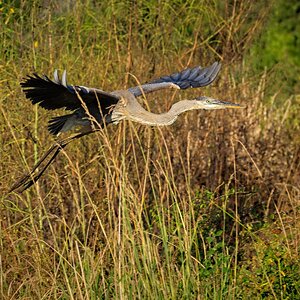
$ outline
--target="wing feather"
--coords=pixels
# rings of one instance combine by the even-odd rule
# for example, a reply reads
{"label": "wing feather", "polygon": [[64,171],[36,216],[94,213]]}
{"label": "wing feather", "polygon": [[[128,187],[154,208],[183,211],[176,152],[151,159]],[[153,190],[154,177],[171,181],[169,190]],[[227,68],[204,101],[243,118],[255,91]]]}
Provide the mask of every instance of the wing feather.
{"label": "wing feather", "polygon": [[149,93],[160,89],[167,88],[171,87],[173,83],[173,85],[177,85],[180,89],[195,88],[207,86],[213,82],[217,76],[220,70],[221,66],[220,62],[214,62],[211,66],[204,68],[197,66],[193,68],[188,68],[180,72],[177,72],[167,76],[163,76],[148,83],[138,86],[127,89],[136,96],[136,97],[142,95],[142,89],[144,93]]}
{"label": "wing feather", "polygon": [[[171,79],[174,81],[178,81],[180,78],[180,73],[176,73],[178,74],[174,74],[170,75]],[[164,79],[168,80],[168,76],[166,76],[164,77],[161,78]]]}
{"label": "wing feather", "polygon": [[27,76],[24,82],[20,84],[27,98],[31,100],[32,104],[38,104],[45,109],[52,110],[62,108],[69,110],[74,110],[81,107],[82,104],[78,96],[78,94],[87,106],[96,105],[100,102],[101,109],[103,109],[118,102],[119,98],[116,96],[98,89],[81,86],[76,86],[68,85],[67,82],[66,71],[64,71],[61,80],[60,79],[57,71],[55,69],[53,82],[47,75],[41,76],[35,73],[32,75]]}
{"label": "wing feather", "polygon": [[191,70],[190,77],[189,75],[190,80],[196,80],[194,79],[198,76],[200,69],[200,67],[198,66],[196,67],[195,67]]}
{"label": "wing feather", "polygon": [[[221,64],[217,62],[214,63],[214,64],[209,67],[203,68],[199,67],[199,66],[192,69],[187,69],[181,72],[176,73],[180,75],[178,79],[175,81],[171,80],[172,76],[171,75],[169,81],[179,86],[181,89],[202,87],[210,84],[214,81],[220,70]],[[156,83],[161,82],[161,78],[156,80],[152,81],[152,83]]]}
{"label": "wing feather", "polygon": [[177,81],[179,80],[182,81],[186,81],[189,77],[190,73],[191,75],[191,71],[190,69],[186,69],[179,74],[181,75]]}

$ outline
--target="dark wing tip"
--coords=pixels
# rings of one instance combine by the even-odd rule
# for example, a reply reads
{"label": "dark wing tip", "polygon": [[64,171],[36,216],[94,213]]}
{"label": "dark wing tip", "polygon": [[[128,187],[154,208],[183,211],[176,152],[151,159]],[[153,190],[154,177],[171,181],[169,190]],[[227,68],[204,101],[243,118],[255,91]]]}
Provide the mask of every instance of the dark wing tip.
{"label": "dark wing tip", "polygon": [[55,70],[54,75],[54,80],[52,80],[46,75],[41,75],[41,76],[36,73],[32,73],[31,75],[27,75],[20,84],[23,91],[28,99],[34,104],[38,104],[42,107],[49,110],[66,107],[63,102],[65,97],[65,92],[74,92],[72,86],[67,85],[65,71],[62,79],[59,79],[57,70]]}
{"label": "dark wing tip", "polygon": [[63,108],[70,110],[74,110],[82,106],[81,99],[88,105],[97,105],[99,100],[101,108],[117,103],[119,101],[119,97],[111,93],[108,93],[98,89],[83,87],[85,86],[75,86],[67,84],[67,75],[65,70],[60,78],[57,69],[54,72],[53,80],[45,75],[40,76],[36,73],[27,76],[21,84],[21,86],[27,98],[34,104],[38,104],[45,109],[52,110]]}
{"label": "dark wing tip", "polygon": [[171,82],[175,84],[180,87],[180,89],[194,88],[206,86],[212,83],[216,78],[220,70],[221,66],[221,62],[214,62],[211,66],[204,68],[197,66],[193,68],[188,68],[182,71],[174,73],[168,76],[164,76],[159,78],[149,83],[154,83]]}

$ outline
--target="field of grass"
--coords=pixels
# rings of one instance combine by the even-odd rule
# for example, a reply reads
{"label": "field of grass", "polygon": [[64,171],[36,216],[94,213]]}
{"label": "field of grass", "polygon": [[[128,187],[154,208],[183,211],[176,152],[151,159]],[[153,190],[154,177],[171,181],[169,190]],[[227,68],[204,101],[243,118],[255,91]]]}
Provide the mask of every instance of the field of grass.
{"label": "field of grass", "polygon": [[[60,1],[0,1],[0,179],[0,299],[300,299],[300,183],[299,94],[286,92],[285,83],[279,79],[276,67],[257,68],[259,57],[253,57],[252,48],[259,54],[259,36],[264,30],[273,8],[271,2],[246,0],[234,1],[179,0],[153,1]],[[51,75],[54,69],[67,69],[69,83],[101,88],[108,91],[125,88],[191,66],[212,64],[216,60],[222,62],[222,70],[214,85],[201,89],[153,93],[140,101],[153,112],[166,112],[176,100],[205,95],[246,105],[246,109],[234,111],[194,111],[180,116],[175,124],[169,127],[151,128],[128,122],[122,122],[70,144],[56,160],[36,185],[21,194],[7,192],[13,183],[32,167],[55,140],[47,131],[47,120],[56,114],[31,105],[22,92],[19,84],[26,75],[34,72]]]}

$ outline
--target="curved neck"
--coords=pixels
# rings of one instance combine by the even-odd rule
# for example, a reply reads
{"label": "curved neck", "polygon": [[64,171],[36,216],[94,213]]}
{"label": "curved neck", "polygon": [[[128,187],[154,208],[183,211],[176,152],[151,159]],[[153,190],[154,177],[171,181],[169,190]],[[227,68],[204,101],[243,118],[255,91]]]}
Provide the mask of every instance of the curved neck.
{"label": "curved neck", "polygon": [[146,110],[137,102],[131,106],[130,104],[126,105],[126,114],[125,118],[145,125],[156,126],[163,126],[170,125],[175,122],[175,121],[180,114],[187,111],[199,108],[199,106],[196,100],[182,100],[182,101],[175,103],[168,112],[159,114],[152,113]]}

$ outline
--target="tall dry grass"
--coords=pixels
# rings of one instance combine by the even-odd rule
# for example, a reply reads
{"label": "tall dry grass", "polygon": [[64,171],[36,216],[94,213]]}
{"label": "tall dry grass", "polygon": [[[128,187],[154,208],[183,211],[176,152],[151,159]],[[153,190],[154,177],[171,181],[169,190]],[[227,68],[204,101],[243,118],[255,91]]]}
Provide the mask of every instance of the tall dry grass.
{"label": "tall dry grass", "polygon": [[[299,267],[295,262],[299,257],[299,142],[296,131],[298,125],[293,121],[299,110],[293,98],[282,100],[280,94],[268,95],[269,71],[253,75],[250,63],[242,58],[268,12],[251,1],[215,2],[165,2],[158,6],[154,1],[99,4],[66,2],[66,6],[54,2],[47,8],[47,2],[32,1],[31,5],[11,3],[3,6],[1,62],[1,126],[1,195],[0,292],[3,299],[100,299],[104,298],[179,299],[294,298],[299,294]],[[142,82],[196,64],[207,65],[217,59],[223,61],[223,68],[218,80],[210,87],[199,90],[157,93],[140,100],[154,112],[163,112],[170,108],[173,101],[203,94],[247,105],[243,111],[194,112],[186,113],[171,127],[151,128],[128,122],[106,128],[100,132],[69,145],[47,172],[34,187],[22,194],[6,194],[9,187],[25,171],[31,167],[53,141],[46,129],[49,112],[32,107],[21,92],[19,85],[21,78],[33,71],[49,73],[55,68],[68,68],[70,83],[101,87],[106,90],[120,89],[136,84],[135,78]]]}

